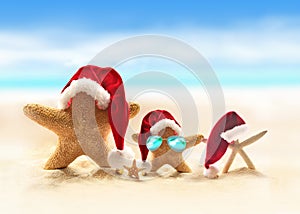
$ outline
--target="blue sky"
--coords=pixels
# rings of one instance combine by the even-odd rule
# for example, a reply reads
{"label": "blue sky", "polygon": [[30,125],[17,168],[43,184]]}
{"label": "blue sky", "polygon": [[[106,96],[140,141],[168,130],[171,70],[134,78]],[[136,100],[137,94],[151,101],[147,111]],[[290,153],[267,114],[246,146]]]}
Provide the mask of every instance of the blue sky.
{"label": "blue sky", "polygon": [[[80,66],[85,64],[102,49],[119,40],[127,37],[144,34],[162,34],[177,38],[186,42],[196,48],[210,63],[220,78],[222,83],[227,84],[256,82],[262,84],[267,81],[273,84],[296,84],[300,83],[300,21],[300,2],[295,0],[277,1],[220,1],[211,3],[207,1],[168,1],[17,1],[1,1],[0,26],[0,84],[4,87],[26,86],[31,85],[39,87],[44,85],[60,87]],[[241,76],[239,80],[230,83],[231,77]],[[260,79],[256,78],[257,74],[262,74]],[[53,80],[51,84],[48,80]],[[161,67],[165,68],[166,64]]]}
{"label": "blue sky", "polygon": [[300,8],[300,2],[296,0],[289,0],[257,1],[259,0],[247,1],[230,0],[228,1],[213,1],[215,2],[197,0],[175,1],[170,0],[160,1],[156,0],[148,1],[135,0],[123,1],[76,1],[72,0],[60,1],[51,1],[47,0],[41,1],[11,1],[1,1],[0,24],[2,28],[14,30],[41,27],[69,28],[84,29],[93,32],[113,31],[117,32],[121,30],[139,30],[151,28],[164,27],[175,27],[188,25],[192,26],[219,27],[224,28],[235,24],[241,21],[246,21],[250,22],[267,16],[282,17],[288,17],[299,16]]}

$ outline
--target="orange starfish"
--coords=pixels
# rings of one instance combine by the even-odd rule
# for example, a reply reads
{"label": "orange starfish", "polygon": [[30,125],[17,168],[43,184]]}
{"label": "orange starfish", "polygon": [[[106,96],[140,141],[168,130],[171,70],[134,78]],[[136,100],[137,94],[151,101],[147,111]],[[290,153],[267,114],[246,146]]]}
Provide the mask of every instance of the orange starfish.
{"label": "orange starfish", "polygon": [[[53,169],[65,168],[78,157],[87,153],[101,167],[109,167],[107,160],[107,156],[110,149],[106,143],[99,143],[99,132],[100,134],[100,140],[106,142],[108,134],[112,131],[109,123],[107,110],[101,110],[95,107],[95,103],[94,98],[82,92],[73,97],[72,106],[66,109],[58,109],[37,104],[29,104],[24,107],[23,111],[26,116],[42,126],[54,132],[58,137],[58,143],[56,149],[45,164],[44,168],[48,170]],[[138,114],[140,108],[138,104],[131,103],[129,117],[132,118]],[[86,126],[91,118],[96,121],[97,129]],[[87,150],[84,152],[78,141],[78,137],[83,140]],[[73,113],[74,105],[76,105],[76,112]],[[94,108],[94,112],[85,110]],[[74,117],[74,113],[78,116]]]}

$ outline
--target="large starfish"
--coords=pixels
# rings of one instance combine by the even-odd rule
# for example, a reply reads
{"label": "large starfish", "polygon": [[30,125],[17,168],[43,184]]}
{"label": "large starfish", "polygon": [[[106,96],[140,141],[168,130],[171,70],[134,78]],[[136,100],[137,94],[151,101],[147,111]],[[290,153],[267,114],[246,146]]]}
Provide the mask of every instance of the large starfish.
{"label": "large starfish", "polygon": [[[92,131],[94,133],[98,132],[105,142],[111,130],[109,122],[107,110],[101,110],[96,107],[94,99],[90,96],[84,93],[78,93],[72,100],[72,105],[66,109],[58,109],[37,104],[29,104],[25,106],[23,110],[25,115],[42,126],[54,132],[58,137],[58,143],[56,149],[45,164],[44,169],[48,170],[53,169],[65,168],[78,157],[85,154],[85,153],[80,145],[79,140],[85,141],[89,154],[95,162],[99,164],[102,167],[108,167],[107,157],[109,150],[107,143],[99,143],[95,137],[95,135],[91,135]],[[130,103],[130,107],[129,118],[132,118],[138,114],[140,108],[138,104]],[[88,121],[90,116],[94,118],[96,124],[96,128],[91,128],[88,126],[91,126]]]}
{"label": "large starfish", "polygon": [[[161,167],[166,164],[169,164],[179,172],[182,173],[188,173],[192,172],[192,171],[185,161],[182,154],[184,152],[176,152],[171,149],[170,148],[167,143],[167,138],[174,135],[174,130],[168,127],[160,131],[158,135],[162,137],[163,141],[160,147],[156,150],[152,152],[153,156],[152,161],[151,159],[152,167],[151,171],[155,172],[156,171]],[[203,136],[204,135],[195,135],[193,136],[185,137],[186,143],[186,149],[190,148],[199,144],[205,140]],[[132,135],[133,140],[137,142],[138,138],[137,134]]]}

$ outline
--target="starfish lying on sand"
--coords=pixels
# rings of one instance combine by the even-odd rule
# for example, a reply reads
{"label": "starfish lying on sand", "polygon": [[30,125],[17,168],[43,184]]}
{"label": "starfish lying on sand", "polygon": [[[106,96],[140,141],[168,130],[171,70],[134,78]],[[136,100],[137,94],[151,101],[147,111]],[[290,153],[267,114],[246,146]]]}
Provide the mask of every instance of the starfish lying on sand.
{"label": "starfish lying on sand", "polygon": [[[188,173],[192,172],[192,171],[189,166],[185,163],[182,153],[184,152],[176,152],[171,149],[168,145],[167,140],[167,138],[174,135],[174,131],[171,127],[166,127],[166,128],[162,130],[157,134],[163,138],[163,141],[160,147],[156,150],[152,152],[153,158],[151,161],[152,167],[151,171],[155,172],[156,171],[161,167],[166,164],[168,164],[175,168],[178,172],[184,173]],[[193,136],[185,137],[186,143],[186,149],[190,148],[199,144],[205,141],[203,135],[195,135]],[[132,135],[133,140],[137,142],[138,140],[138,134],[133,134],[135,135]]]}
{"label": "starfish lying on sand", "polygon": [[128,176],[134,178],[135,178],[139,180],[139,172],[143,171],[144,170],[146,169],[144,168],[138,168],[136,164],[136,160],[134,159],[131,167],[125,166],[124,164],[124,168],[128,171]]}
{"label": "starfish lying on sand", "polygon": [[[108,110],[101,110],[95,106],[95,99],[85,93],[82,92],[73,97],[72,106],[66,109],[58,109],[36,104],[29,104],[25,106],[23,110],[25,115],[29,118],[58,135],[58,143],[55,152],[50,157],[43,168],[50,170],[53,169],[65,168],[78,157],[85,154],[78,141],[78,133],[81,129],[85,131],[80,134],[85,135],[85,140],[94,145],[92,148],[98,147],[101,156],[92,158],[102,167],[109,167],[107,161],[107,157],[109,150],[108,145],[99,143],[95,145],[94,139],[83,125],[85,121],[78,121],[78,118],[74,117],[74,105],[76,105],[76,111],[82,119],[82,112],[86,112],[88,106],[93,105],[94,112],[92,112],[98,126],[98,129],[105,142],[111,130],[111,128],[108,119]],[[138,113],[140,108],[138,104],[130,103],[129,114],[129,118],[135,117]],[[74,127],[76,124],[76,130]]]}

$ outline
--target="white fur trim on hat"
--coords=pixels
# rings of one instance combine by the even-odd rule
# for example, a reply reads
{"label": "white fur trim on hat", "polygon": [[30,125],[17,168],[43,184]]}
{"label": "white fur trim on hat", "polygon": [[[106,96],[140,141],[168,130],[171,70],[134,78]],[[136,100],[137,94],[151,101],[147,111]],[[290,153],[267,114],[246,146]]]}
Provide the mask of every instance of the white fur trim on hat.
{"label": "white fur trim on hat", "polygon": [[170,119],[163,119],[159,121],[153,125],[150,129],[150,131],[152,135],[156,135],[162,130],[168,127],[172,129],[180,136],[182,136],[182,131],[181,127],[177,125],[175,121]]}
{"label": "white fur trim on hat", "polygon": [[65,109],[70,99],[74,97],[77,93],[84,92],[92,97],[97,101],[98,101],[97,106],[101,109],[106,109],[108,106],[110,102],[110,94],[100,85],[95,81],[85,78],[81,78],[83,79],[73,80],[71,83],[68,88],[65,89],[61,95],[59,100],[58,107],[61,109]]}
{"label": "white fur trim on hat", "polygon": [[125,166],[131,166],[134,158],[134,153],[130,147],[126,147],[125,145],[124,150],[120,150],[116,149],[116,148],[109,152],[108,157],[107,159],[109,164],[112,168],[119,169],[123,169],[125,164]]}
{"label": "white fur trim on hat", "polygon": [[211,166],[210,164],[209,169],[204,168],[204,173],[203,171],[204,176],[210,179],[213,179],[218,178],[218,173],[219,171],[217,167],[212,165]]}
{"label": "white fur trim on hat", "polygon": [[232,129],[226,131],[222,133],[221,134],[220,136],[229,143],[230,143],[236,140],[243,134],[247,131],[248,128],[246,124],[242,124],[242,125],[237,126]]}

